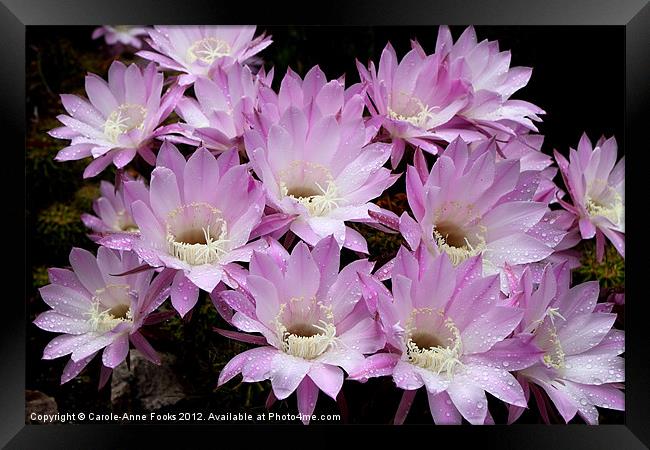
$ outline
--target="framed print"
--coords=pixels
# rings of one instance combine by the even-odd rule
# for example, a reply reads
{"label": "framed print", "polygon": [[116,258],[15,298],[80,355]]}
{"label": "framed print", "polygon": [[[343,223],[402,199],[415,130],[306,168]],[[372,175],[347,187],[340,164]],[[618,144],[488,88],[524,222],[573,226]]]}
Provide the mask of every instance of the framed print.
{"label": "framed print", "polygon": [[[3,334],[2,444],[10,448],[79,448],[187,445],[202,440],[221,446],[221,437],[249,440],[336,438],[339,431],[406,442],[413,436],[521,448],[648,448],[649,374],[644,328],[647,307],[642,298],[643,209],[644,117],[648,104],[650,6],[642,0],[614,4],[506,2],[366,3],[314,5],[314,11],[279,5],[223,5],[210,2],[2,2],[6,135],[17,139],[6,148],[3,180],[7,201],[6,242],[19,244],[13,217],[23,217],[23,246],[6,246],[6,319]],[[626,192],[635,206],[626,221]]]}

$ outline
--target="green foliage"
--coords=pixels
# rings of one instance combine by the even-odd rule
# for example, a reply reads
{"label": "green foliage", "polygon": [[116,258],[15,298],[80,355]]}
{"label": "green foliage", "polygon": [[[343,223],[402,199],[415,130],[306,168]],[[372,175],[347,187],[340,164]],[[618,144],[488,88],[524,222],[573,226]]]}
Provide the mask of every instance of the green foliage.
{"label": "green foliage", "polygon": [[601,289],[620,291],[624,290],[625,280],[625,262],[612,245],[607,244],[605,248],[605,254],[602,262],[597,262],[595,240],[585,241],[581,244],[582,249],[581,266],[574,271],[574,283],[596,280],[600,283]]}
{"label": "green foliage", "polygon": [[406,245],[405,241],[399,233],[392,234],[381,231],[364,224],[350,223],[349,226],[355,229],[366,239],[370,256],[369,259],[377,262],[376,266],[377,268],[386,263],[395,256],[402,245]]}
{"label": "green foliage", "polygon": [[37,289],[46,285],[49,284],[49,279],[47,269],[48,271],[48,266],[39,266],[34,269],[32,273],[33,287]]}
{"label": "green foliage", "polygon": [[80,187],[74,194],[73,206],[80,211],[88,212],[92,210],[92,204],[94,200],[98,198],[100,195],[98,184],[90,183]]}
{"label": "green foliage", "polygon": [[[377,262],[377,268],[394,258],[401,246],[406,246],[406,242],[399,233],[392,234],[384,232],[363,224],[355,223],[350,223],[349,225],[363,235],[367,242],[370,255],[370,260]],[[407,202],[405,193],[393,193],[387,192],[375,202],[381,207],[391,211],[400,216],[403,212],[407,210]]]}
{"label": "green foliage", "polygon": [[48,206],[54,198],[62,200],[73,194],[78,187],[82,185],[83,181],[81,175],[88,161],[71,161],[64,163],[58,162],[53,159],[59,151],[67,145],[66,141],[57,140],[49,136],[46,132],[60,125],[56,120],[39,119],[32,122],[27,140],[26,151],[26,170],[28,186],[28,197],[32,211]]}
{"label": "green foliage", "polygon": [[40,253],[47,256],[50,261],[54,260],[59,261],[66,260],[72,246],[83,246],[87,247],[90,242],[86,236],[86,230],[83,224],[80,220],[81,211],[71,205],[63,203],[56,203],[40,212],[37,217],[36,234],[37,247]]}

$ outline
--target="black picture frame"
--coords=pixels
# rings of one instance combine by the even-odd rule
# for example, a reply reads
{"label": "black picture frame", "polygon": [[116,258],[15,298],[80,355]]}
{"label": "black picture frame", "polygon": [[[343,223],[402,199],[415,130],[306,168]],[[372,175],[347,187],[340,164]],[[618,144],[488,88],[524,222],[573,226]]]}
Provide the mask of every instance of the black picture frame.
{"label": "black picture frame", "polygon": [[[405,445],[449,445],[442,442],[449,441],[456,447],[474,443],[482,445],[498,444],[500,448],[541,448],[545,449],[576,448],[628,449],[649,448],[650,439],[650,352],[645,334],[648,308],[643,288],[644,266],[641,260],[646,242],[642,206],[647,204],[643,182],[646,152],[650,151],[646,136],[650,86],[650,6],[647,0],[589,1],[548,0],[540,2],[508,0],[418,2],[414,0],[387,1],[383,0],[313,4],[308,11],[306,4],[207,1],[203,0],[56,0],[2,0],[0,15],[3,108],[0,108],[5,144],[2,155],[3,235],[5,240],[4,281],[0,353],[0,444],[12,448],[129,448],[146,444],[150,448],[173,446],[196,447],[202,440],[213,446],[228,445],[231,440],[251,444],[255,439],[268,444],[295,445],[315,438],[333,441],[333,445],[343,445],[340,426],[293,427],[272,425],[237,426],[221,425],[25,425],[24,413],[25,331],[27,326],[23,299],[28,275],[19,258],[31,238],[24,231],[26,185],[23,171],[25,136],[25,31],[29,25],[83,25],[113,23],[135,24],[144,23],[168,24],[229,23],[376,25],[474,24],[479,25],[613,25],[625,27],[626,93],[624,142],[626,147],[627,194],[633,207],[628,213],[627,235],[633,244],[628,246],[627,282],[626,290],[630,299],[627,304],[626,399],[625,425],[551,426],[533,425],[482,427],[423,427],[357,426],[345,427],[345,433],[359,433],[365,440],[389,435]],[[607,55],[602,55],[605,69]]]}

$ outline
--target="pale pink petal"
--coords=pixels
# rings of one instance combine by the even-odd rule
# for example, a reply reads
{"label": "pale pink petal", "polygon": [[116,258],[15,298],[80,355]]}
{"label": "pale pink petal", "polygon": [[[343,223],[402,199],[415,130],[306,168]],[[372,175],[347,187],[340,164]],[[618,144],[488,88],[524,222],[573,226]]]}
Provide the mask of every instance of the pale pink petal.
{"label": "pale pink petal", "polygon": [[194,285],[207,292],[212,292],[217,285],[223,278],[223,271],[219,266],[210,264],[202,264],[204,265],[192,266],[186,276]]}
{"label": "pale pink petal", "polygon": [[78,347],[88,340],[88,336],[85,334],[76,335],[72,334],[62,334],[51,340],[45,347],[43,354],[43,359],[49,360],[61,357],[70,354]]}
{"label": "pale pink petal", "polygon": [[[306,299],[314,297],[319,287],[320,277],[320,273],[316,264],[308,248],[304,243],[300,242],[294,249],[288,262],[287,271],[285,277],[287,281],[285,287],[286,292],[289,297],[304,298]],[[300,280],[299,284],[294,281]]]}
{"label": "pale pink petal", "polygon": [[400,356],[398,354],[388,353],[378,353],[368,357],[359,365],[350,372],[348,378],[364,382],[371,378],[392,375],[395,366],[399,360]]}
{"label": "pale pink petal", "polygon": [[444,391],[437,394],[428,393],[428,397],[429,405],[432,417],[436,425],[460,425],[462,421],[462,417],[452,402],[447,392]]}
{"label": "pale pink petal", "polygon": [[150,187],[150,200],[151,208],[158,218],[165,220],[170,212],[178,208],[181,204],[181,199],[176,177],[173,171],[164,167],[157,167],[152,173]]}
{"label": "pale pink petal", "polygon": [[104,349],[102,357],[103,365],[110,368],[115,368],[127,357],[129,350],[129,340],[127,334],[123,334],[116,339]]}
{"label": "pale pink petal", "polygon": [[316,403],[318,398],[319,390],[317,386],[309,377],[305,377],[297,388],[297,400],[298,410],[302,417],[301,419],[304,425],[308,425],[315,408]]}
{"label": "pale pink petal", "polygon": [[343,371],[338,367],[328,364],[314,363],[309,370],[308,376],[322,391],[335,400],[343,384]]}
{"label": "pale pink petal", "polygon": [[84,249],[74,247],[70,253],[70,262],[76,275],[87,290],[92,293],[105,287],[106,283],[97,265],[96,257]]}
{"label": "pale pink petal", "polygon": [[464,375],[473,380],[473,384],[488,392],[500,400],[524,408],[527,404],[522,388],[518,381],[504,368],[474,365],[470,365],[466,365]]}
{"label": "pale pink petal", "polygon": [[82,359],[77,361],[69,360],[64,369],[61,378],[61,385],[69,381],[78,375],[88,364],[96,354],[96,352]]}
{"label": "pale pink petal", "polygon": [[192,281],[188,279],[182,271],[178,271],[174,278],[171,290],[171,299],[172,305],[179,313],[183,317],[191,310],[198,301],[199,293],[199,289]]}
{"label": "pale pink petal", "polygon": [[463,417],[471,424],[476,425],[480,425],[484,424],[487,414],[487,399],[483,389],[474,385],[469,379],[461,377],[456,377],[447,390],[450,398],[455,406]]}
{"label": "pale pink petal", "polygon": [[57,312],[68,317],[82,317],[91,307],[90,298],[77,290],[72,288],[57,284],[51,284],[39,289],[39,292],[44,301]]}
{"label": "pale pink petal", "polygon": [[404,361],[400,360],[395,366],[393,370],[393,380],[398,388],[406,390],[414,390],[423,386],[424,382],[416,371],[414,366]]}
{"label": "pale pink petal", "polygon": [[279,400],[285,399],[294,392],[300,383],[310,370],[311,364],[306,360],[283,353],[277,352],[273,358],[269,375],[274,393]]}

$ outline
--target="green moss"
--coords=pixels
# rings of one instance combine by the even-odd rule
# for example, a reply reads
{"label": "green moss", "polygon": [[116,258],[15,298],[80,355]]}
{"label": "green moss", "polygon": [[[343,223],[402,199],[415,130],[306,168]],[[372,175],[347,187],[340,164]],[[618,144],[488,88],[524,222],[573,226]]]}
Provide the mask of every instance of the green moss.
{"label": "green moss", "polygon": [[98,185],[89,183],[79,188],[74,195],[74,200],[72,204],[78,210],[86,212],[90,212],[92,208],[93,201],[99,197],[100,193]]}
{"label": "green moss", "polygon": [[[376,229],[367,225],[358,223],[350,223],[349,225],[360,233],[367,240],[370,256],[370,260],[377,262],[377,268],[394,258],[401,246],[406,245],[405,241],[399,233],[387,233]],[[385,193],[376,203],[383,208],[393,212],[399,216],[407,209],[407,199],[405,193]]]}
{"label": "green moss", "polygon": [[407,244],[399,233],[392,234],[381,231],[364,224],[356,223],[349,223],[348,225],[359,232],[367,241],[369,253],[369,259],[377,262],[376,267],[379,267],[395,257],[400,247]]}
{"label": "green moss", "polygon": [[36,229],[37,235],[36,241],[41,255],[48,255],[48,259],[58,261],[67,259],[67,256],[73,246],[81,246],[88,247],[89,241],[86,235],[86,230],[80,219],[81,212],[73,206],[63,203],[57,202],[40,212],[37,217]]}
{"label": "green moss", "polygon": [[33,287],[37,289],[46,285],[49,284],[48,269],[46,266],[39,266],[34,269],[32,273]]}
{"label": "green moss", "polygon": [[28,196],[30,204],[30,210],[35,211],[50,205],[53,198],[62,200],[72,195],[83,183],[82,174],[88,160],[60,162],[54,160],[59,150],[68,145],[68,141],[55,139],[48,135],[47,131],[62,125],[53,119],[39,119],[32,121],[26,145],[26,172],[28,184]]}
{"label": "green moss", "polygon": [[34,52],[30,56],[27,84],[28,90],[32,92],[37,91],[47,96],[40,97],[40,103],[46,101],[50,102],[58,100],[58,94],[63,92],[70,93],[83,93],[84,87],[84,78],[88,72],[95,73],[104,76],[112,62],[112,58],[108,58],[101,52],[83,51],[72,41],[66,38],[53,41],[42,40],[38,42],[38,46],[33,46],[29,49]]}
{"label": "green moss", "polygon": [[595,242],[593,241],[585,241],[582,245],[582,249],[581,266],[574,271],[574,282],[576,283],[594,280],[599,281],[600,285],[602,289],[615,290],[619,291],[624,289],[625,281],[625,263],[623,259],[612,245],[607,244],[605,248],[605,254],[602,262],[597,262],[596,253]]}
{"label": "green moss", "polygon": [[391,194],[386,193],[376,201],[377,205],[393,212],[399,216],[404,212],[409,210],[408,207],[408,202],[406,194],[401,192]]}

